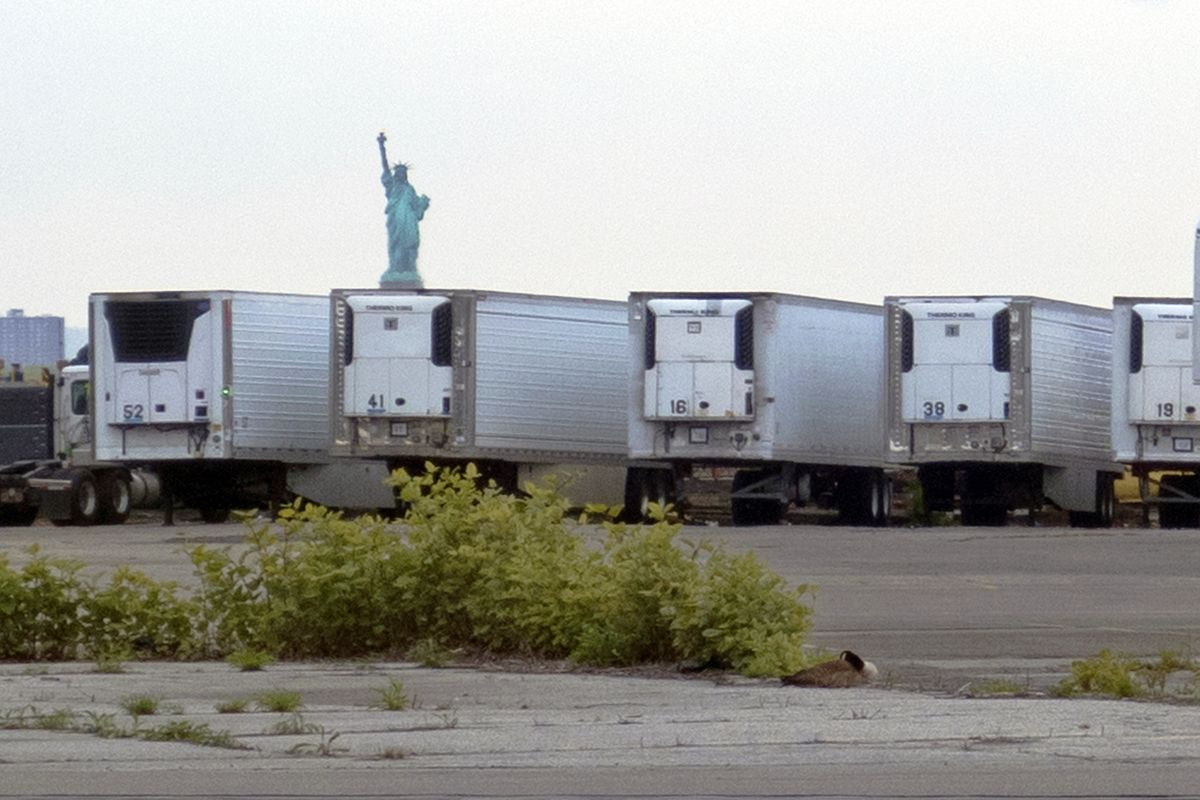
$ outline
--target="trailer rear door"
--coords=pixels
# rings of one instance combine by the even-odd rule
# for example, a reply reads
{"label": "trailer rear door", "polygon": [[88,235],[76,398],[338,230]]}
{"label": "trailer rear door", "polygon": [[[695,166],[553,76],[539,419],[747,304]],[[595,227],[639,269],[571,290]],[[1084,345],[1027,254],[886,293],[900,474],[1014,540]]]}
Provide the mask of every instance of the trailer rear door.
{"label": "trailer rear door", "polygon": [[905,304],[902,382],[903,392],[903,419],[908,422],[1007,420],[1010,388],[1008,306],[1005,302],[916,302]]}
{"label": "trailer rear door", "polygon": [[105,303],[104,311],[110,333],[114,374],[108,423],[120,425],[192,423],[209,421],[211,403],[215,402],[214,388],[211,384],[216,317],[212,304],[208,299],[156,299],[152,300],[110,300]]}
{"label": "trailer rear door", "polygon": [[1158,425],[1197,421],[1200,408],[1200,388],[1191,381],[1192,351],[1192,307],[1187,305],[1161,304],[1136,304],[1132,307],[1129,364],[1129,417],[1131,421]]}
{"label": "trailer rear door", "polygon": [[344,372],[343,413],[347,416],[437,417],[450,415],[452,372],[451,359],[452,329],[451,304],[449,298],[429,295],[371,295],[349,295],[344,299],[350,312],[347,316],[346,351],[343,355]]}
{"label": "trailer rear door", "polygon": [[645,418],[688,419],[749,419],[754,417],[753,304],[749,299],[686,299],[651,299],[647,304],[644,412]]}

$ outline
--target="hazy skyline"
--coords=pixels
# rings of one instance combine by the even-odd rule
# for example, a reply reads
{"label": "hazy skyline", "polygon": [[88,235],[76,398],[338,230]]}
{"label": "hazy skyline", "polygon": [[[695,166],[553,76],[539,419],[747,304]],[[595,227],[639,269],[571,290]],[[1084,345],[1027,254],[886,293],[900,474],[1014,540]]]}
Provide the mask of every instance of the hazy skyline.
{"label": "hazy skyline", "polygon": [[1190,296],[1194,226],[1199,215],[1200,15],[1194,3],[1124,2],[696,3],[357,3],[343,10],[326,3],[191,4],[50,2],[0,4],[0,140],[6,188],[0,198],[0,255],[6,280],[0,308],[66,316],[68,326],[84,325],[89,291],[229,288],[326,294],[332,288],[373,286],[388,264],[376,135],[385,128],[392,160],[409,161],[413,186],[433,200],[421,228],[420,269],[428,286],[623,298],[629,290],[768,290],[878,303],[885,294],[1029,293],[1107,307],[1114,295]]}

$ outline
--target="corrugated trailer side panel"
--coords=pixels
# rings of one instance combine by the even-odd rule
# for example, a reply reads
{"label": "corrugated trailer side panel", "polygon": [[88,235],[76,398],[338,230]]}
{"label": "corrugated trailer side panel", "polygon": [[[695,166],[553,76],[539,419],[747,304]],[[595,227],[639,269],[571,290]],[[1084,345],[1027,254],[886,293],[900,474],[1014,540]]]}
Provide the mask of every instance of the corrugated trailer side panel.
{"label": "corrugated trailer side panel", "polygon": [[329,300],[324,297],[236,294],[231,298],[231,396],[235,458],[270,458],[305,462],[322,461],[327,458],[330,419],[329,410]]}
{"label": "corrugated trailer side panel", "polygon": [[818,463],[872,465],[883,465],[884,429],[884,349],[882,308],[810,298],[784,298],[760,300],[775,307],[775,313],[765,315],[767,324],[757,331],[766,341],[764,379],[768,382],[759,401],[761,410],[770,407],[773,424],[764,434],[773,438],[768,452],[772,458]]}
{"label": "corrugated trailer side panel", "polygon": [[1112,458],[1110,422],[1112,381],[1112,319],[1106,310],[1035,300],[1032,304],[1030,336],[1032,413],[1031,426],[1033,452],[1056,456],[1108,460]]}
{"label": "corrugated trailer side panel", "polygon": [[625,304],[617,302],[481,294],[476,303],[475,316],[474,409],[475,447],[534,451],[624,455],[626,449],[627,365],[627,314]]}

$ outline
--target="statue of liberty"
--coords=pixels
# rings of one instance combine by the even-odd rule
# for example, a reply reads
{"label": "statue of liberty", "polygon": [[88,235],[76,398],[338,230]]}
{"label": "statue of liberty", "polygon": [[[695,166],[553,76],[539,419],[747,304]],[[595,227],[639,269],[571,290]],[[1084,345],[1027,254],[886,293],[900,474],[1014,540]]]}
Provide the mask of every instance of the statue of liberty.
{"label": "statue of liberty", "polygon": [[385,190],[387,201],[385,209],[388,238],[389,269],[380,277],[380,287],[385,288],[421,288],[423,283],[416,266],[419,244],[419,224],[430,202],[426,195],[417,195],[407,178],[408,165],[398,162],[393,169],[389,167],[385,146],[386,136],[382,131],[377,138],[379,145],[383,169],[381,180]]}

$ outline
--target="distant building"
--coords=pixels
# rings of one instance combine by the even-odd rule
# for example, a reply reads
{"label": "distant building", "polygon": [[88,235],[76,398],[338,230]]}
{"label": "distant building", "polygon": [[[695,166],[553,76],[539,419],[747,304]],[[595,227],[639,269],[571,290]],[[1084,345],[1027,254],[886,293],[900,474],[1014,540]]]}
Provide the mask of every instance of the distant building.
{"label": "distant building", "polygon": [[45,315],[27,318],[22,309],[11,309],[0,320],[0,357],[5,363],[5,370],[10,369],[14,364],[51,366],[64,357],[65,322],[63,317]]}

